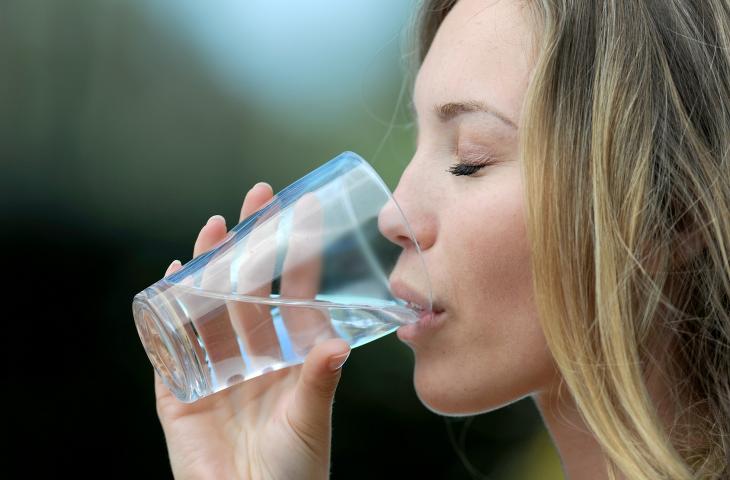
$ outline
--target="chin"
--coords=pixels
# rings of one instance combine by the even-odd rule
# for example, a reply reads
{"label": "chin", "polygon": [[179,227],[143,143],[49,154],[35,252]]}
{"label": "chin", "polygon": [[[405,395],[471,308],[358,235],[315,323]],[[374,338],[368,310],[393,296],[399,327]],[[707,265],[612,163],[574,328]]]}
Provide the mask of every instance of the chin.
{"label": "chin", "polygon": [[470,385],[469,382],[479,381],[475,378],[457,377],[453,375],[438,376],[430,372],[419,371],[417,367],[414,376],[414,388],[419,399],[424,406],[432,412],[439,415],[455,417],[474,415],[493,411],[515,402],[529,395],[529,392],[521,392],[504,385],[498,386],[498,381],[493,385],[486,379],[478,384]]}

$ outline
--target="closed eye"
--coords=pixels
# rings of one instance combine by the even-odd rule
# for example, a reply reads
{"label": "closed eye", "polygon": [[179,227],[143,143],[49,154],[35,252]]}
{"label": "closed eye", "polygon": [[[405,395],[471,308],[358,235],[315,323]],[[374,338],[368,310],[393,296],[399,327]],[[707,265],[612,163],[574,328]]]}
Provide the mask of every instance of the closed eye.
{"label": "closed eye", "polygon": [[482,168],[486,166],[486,164],[472,164],[456,163],[450,167],[447,171],[452,174],[457,176],[464,175],[468,176],[474,174]]}
{"label": "closed eye", "polygon": [[494,159],[489,155],[483,152],[475,153],[458,155],[460,160],[460,162],[451,166],[447,171],[452,174],[458,176],[464,175],[469,176],[489,165]]}

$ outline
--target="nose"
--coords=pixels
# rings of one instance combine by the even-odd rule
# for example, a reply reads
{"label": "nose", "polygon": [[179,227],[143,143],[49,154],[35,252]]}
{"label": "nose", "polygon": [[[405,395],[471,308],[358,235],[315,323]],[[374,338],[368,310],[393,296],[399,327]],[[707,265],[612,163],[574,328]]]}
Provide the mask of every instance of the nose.
{"label": "nose", "polygon": [[421,251],[425,251],[431,247],[435,241],[436,235],[436,227],[432,215],[428,213],[426,200],[421,193],[417,190],[407,196],[402,178],[392,197],[379,212],[378,221],[378,228],[387,239],[405,249],[412,248],[413,243],[403,218],[405,218]]}

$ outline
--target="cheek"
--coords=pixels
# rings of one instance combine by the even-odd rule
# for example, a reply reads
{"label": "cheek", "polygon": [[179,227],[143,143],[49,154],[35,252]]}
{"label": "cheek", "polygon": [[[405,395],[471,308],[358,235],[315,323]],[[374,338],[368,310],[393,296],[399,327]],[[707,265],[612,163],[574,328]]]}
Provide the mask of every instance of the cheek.
{"label": "cheek", "polygon": [[492,338],[503,340],[535,323],[530,248],[527,237],[520,185],[518,181],[510,181],[513,177],[507,176],[492,188],[487,188],[489,194],[482,195],[468,214],[468,219],[464,219],[460,228],[449,228],[449,237],[444,240],[456,248],[449,249],[459,253],[450,258],[449,266],[453,269],[449,272],[449,284],[461,286],[452,292],[460,315],[464,315],[463,324],[472,328],[490,328]]}
{"label": "cheek", "polygon": [[[464,414],[491,410],[521,398],[551,383],[554,377],[555,369],[539,324],[533,297],[529,247],[527,240],[520,191],[496,190],[474,205],[489,205],[462,213],[461,227],[442,225],[441,233],[452,232],[442,239],[449,252],[447,280],[452,289],[448,294],[453,309],[451,322],[429,346],[416,351],[415,387],[422,402],[439,413]],[[468,213],[470,220],[463,219]]]}

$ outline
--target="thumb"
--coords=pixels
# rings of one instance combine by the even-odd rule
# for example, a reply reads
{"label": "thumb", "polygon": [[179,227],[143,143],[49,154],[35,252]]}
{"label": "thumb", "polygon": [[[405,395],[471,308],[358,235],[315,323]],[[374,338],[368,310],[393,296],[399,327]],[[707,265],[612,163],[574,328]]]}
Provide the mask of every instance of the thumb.
{"label": "thumb", "polygon": [[334,394],[341,375],[341,367],[349,356],[350,350],[349,344],[344,339],[330,339],[317,345],[311,349],[306,358],[295,389],[293,401],[288,415],[291,426],[300,434],[315,439],[328,442],[331,428],[331,413]]}

